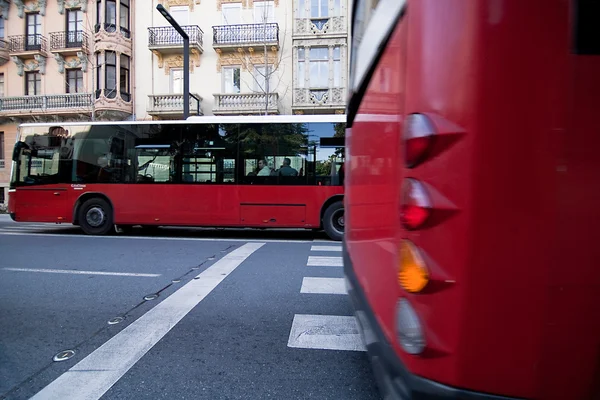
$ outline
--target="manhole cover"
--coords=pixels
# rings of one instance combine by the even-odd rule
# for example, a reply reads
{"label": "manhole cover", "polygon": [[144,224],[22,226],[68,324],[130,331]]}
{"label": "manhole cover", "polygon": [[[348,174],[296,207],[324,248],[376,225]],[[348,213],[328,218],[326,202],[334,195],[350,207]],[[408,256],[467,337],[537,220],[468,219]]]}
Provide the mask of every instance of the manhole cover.
{"label": "manhole cover", "polygon": [[65,350],[58,353],[53,357],[53,361],[57,362],[64,361],[69,359],[75,355],[75,351],[73,350]]}
{"label": "manhole cover", "polygon": [[112,325],[117,324],[121,322],[126,318],[120,316],[118,317],[116,317],[108,321],[108,324]]}

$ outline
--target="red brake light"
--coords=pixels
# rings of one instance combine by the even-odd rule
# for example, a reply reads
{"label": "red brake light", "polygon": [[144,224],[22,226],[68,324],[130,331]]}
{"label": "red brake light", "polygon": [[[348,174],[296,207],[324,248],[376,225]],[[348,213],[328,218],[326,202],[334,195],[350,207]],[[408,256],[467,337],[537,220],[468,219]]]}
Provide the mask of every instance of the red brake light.
{"label": "red brake light", "polygon": [[417,229],[423,225],[431,213],[432,208],[430,198],[424,185],[420,181],[410,178],[406,178],[402,187],[401,210],[400,220],[406,229]]}
{"label": "red brake light", "polygon": [[434,128],[428,117],[422,114],[411,114],[406,117],[403,130],[403,144],[406,167],[411,168],[422,162],[427,153],[431,147],[435,133]]}

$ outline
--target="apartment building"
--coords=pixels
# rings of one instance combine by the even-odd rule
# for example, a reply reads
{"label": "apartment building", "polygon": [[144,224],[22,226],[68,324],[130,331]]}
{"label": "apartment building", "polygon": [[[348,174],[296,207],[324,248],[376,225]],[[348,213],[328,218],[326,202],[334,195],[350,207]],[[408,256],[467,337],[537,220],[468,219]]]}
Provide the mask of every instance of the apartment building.
{"label": "apartment building", "polygon": [[344,113],[345,108],[348,71],[349,14],[347,0],[151,0],[136,10],[136,29],[135,58],[136,93],[135,114],[137,119],[180,119],[183,114],[183,42],[179,35],[156,9],[158,3],[162,4],[190,37],[190,115],[227,115]]}
{"label": "apartment building", "polygon": [[28,122],[54,122],[82,120],[118,120],[130,118],[133,113],[133,42],[134,0],[0,0],[0,204],[6,201],[10,170],[12,149],[18,124]]}

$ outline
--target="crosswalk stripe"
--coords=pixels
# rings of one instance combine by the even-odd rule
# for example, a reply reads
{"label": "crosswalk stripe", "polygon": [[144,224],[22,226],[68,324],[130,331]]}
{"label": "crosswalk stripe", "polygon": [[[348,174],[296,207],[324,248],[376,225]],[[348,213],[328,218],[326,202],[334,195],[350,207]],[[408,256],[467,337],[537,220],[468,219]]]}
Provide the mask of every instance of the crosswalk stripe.
{"label": "crosswalk stripe", "polygon": [[296,348],[334,350],[355,351],[366,351],[361,338],[358,325],[355,317],[349,316],[323,315],[318,315],[296,314],[294,317],[288,341],[288,347]]}
{"label": "crosswalk stripe", "polygon": [[335,252],[342,251],[342,247],[340,246],[318,246],[314,245],[312,246],[311,247],[311,251],[326,251]]}
{"label": "crosswalk stripe", "polygon": [[301,293],[322,294],[347,294],[345,285],[344,278],[334,278],[312,277],[304,277],[301,288]]}
{"label": "crosswalk stripe", "polygon": [[309,256],[307,266],[328,266],[343,267],[343,262],[342,257],[336,257],[314,256]]}

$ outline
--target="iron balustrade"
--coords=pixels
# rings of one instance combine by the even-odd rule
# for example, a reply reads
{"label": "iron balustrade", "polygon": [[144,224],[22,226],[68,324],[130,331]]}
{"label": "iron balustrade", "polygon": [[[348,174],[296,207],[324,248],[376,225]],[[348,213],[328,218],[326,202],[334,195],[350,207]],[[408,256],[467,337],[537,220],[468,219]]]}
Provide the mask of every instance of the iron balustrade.
{"label": "iron balustrade", "polygon": [[[149,46],[174,46],[179,45],[183,46],[183,39],[179,33],[172,27],[149,27]],[[203,32],[198,25],[187,25],[181,27],[188,36],[190,45],[196,45],[202,48],[203,44]]]}
{"label": "iron balustrade", "polygon": [[68,31],[66,32],[58,32],[50,33],[50,50],[53,51],[76,48],[81,48],[87,54],[88,48],[88,36],[86,32],[80,31]]}
{"label": "iron balustrade", "polygon": [[47,41],[46,37],[40,34],[31,34],[29,35],[10,36],[9,39],[10,45],[10,52],[38,51],[45,52],[47,51]]}
{"label": "iron balustrade", "polygon": [[255,44],[265,43],[279,43],[279,27],[277,23],[258,23],[256,24],[247,24],[231,25],[213,26],[213,45]]}
{"label": "iron balustrade", "polygon": [[62,109],[72,109],[73,113],[82,112],[88,109],[92,106],[92,93],[68,93],[70,94],[47,95],[36,95],[26,96],[6,97],[0,98],[0,112],[7,111],[27,111],[53,109],[53,110]]}

